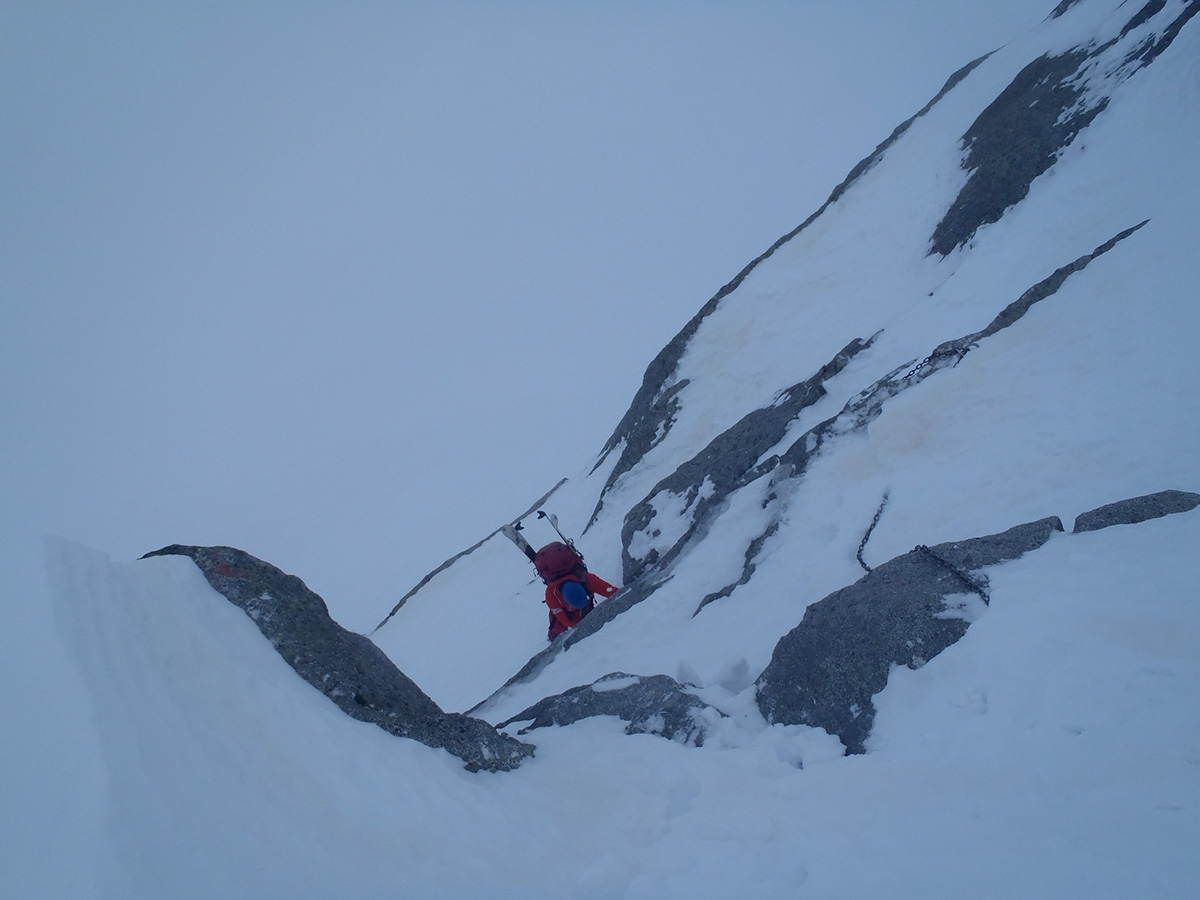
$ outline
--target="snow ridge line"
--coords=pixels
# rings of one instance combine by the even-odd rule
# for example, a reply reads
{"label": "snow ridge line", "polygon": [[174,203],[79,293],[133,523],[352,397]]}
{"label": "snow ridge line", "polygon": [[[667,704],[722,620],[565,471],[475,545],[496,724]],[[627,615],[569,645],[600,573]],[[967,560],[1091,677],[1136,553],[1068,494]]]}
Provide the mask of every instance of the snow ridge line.
{"label": "snow ridge line", "polygon": [[[390,620],[408,600],[416,594],[438,575],[466,556],[470,555],[501,532],[505,526],[501,526],[473,545],[449,558],[421,579],[416,585],[403,595],[387,615],[367,636],[372,636]],[[568,479],[564,476],[553,488],[540,498],[528,509],[507,525],[514,525],[531,514],[548,500]]]}
{"label": "snow ridge line", "polygon": [[189,556],[215,591],[246,613],[277,652],[300,677],[353,719],[373,724],[394,736],[412,739],[458,756],[469,771],[509,771],[534,754],[534,747],[495,730],[489,723],[456,713],[447,713],[368,638],[344,628],[330,617],[325,602],[299,578],[236,548],[220,546],[173,545],[142,556]]}

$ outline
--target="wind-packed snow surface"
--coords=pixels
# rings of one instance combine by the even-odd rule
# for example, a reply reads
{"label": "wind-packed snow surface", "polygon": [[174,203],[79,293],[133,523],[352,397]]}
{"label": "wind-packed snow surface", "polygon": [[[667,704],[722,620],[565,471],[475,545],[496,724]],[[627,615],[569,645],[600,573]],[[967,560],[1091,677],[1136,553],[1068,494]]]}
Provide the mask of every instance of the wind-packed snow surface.
{"label": "wind-packed snow surface", "polygon": [[[875,721],[860,755],[820,728],[764,720],[754,684],[808,607],[864,574],[912,548],[965,540],[1056,515],[1065,523],[1101,504],[1167,489],[1200,491],[1196,226],[1200,181],[1193,162],[1200,135],[1200,37],[1193,1],[1063,3],[1040,28],[969,67],[841,186],[826,207],[705,306],[647,371],[645,385],[595,464],[545,499],[599,575],[627,586],[532,667],[525,664],[546,647],[542,589],[522,556],[498,533],[445,567],[397,608],[372,639],[442,707],[502,723],[543,699],[621,672],[596,688],[622,689],[641,676],[670,675],[706,702],[703,746],[627,732],[624,720],[603,716],[528,732],[537,754],[511,773],[468,773],[456,758],[349,718],[297,676],[245,614],[221,598],[186,557],[119,562],[63,541],[48,546],[50,594],[67,652],[86,684],[86,709],[73,710],[79,744],[55,748],[72,774],[30,821],[33,834],[67,836],[45,863],[19,828],[5,835],[7,896],[274,897],[1191,897],[1200,874],[1200,554],[1200,509],[1087,533],[1058,533],[1025,556],[986,568],[986,604],[966,590],[951,611],[971,623],[960,640],[915,667],[897,666],[871,702]],[[1004,189],[988,194],[969,180],[994,164],[997,133],[1013,140]],[[524,530],[536,544],[556,536],[530,513]],[[67,673],[50,683],[81,690]]]}

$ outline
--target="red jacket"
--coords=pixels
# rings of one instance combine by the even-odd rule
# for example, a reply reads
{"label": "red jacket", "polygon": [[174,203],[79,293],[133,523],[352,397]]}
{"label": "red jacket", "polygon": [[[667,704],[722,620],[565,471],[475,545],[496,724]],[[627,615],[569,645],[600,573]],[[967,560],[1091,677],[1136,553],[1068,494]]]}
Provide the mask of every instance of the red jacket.
{"label": "red jacket", "polygon": [[570,576],[562,578],[548,584],[545,591],[545,601],[550,611],[550,625],[548,637],[552,638],[579,624],[582,620],[594,607],[593,599],[596,593],[607,599],[617,592],[618,588],[589,572],[585,584],[588,594],[588,604],[582,609],[575,609],[564,601],[559,588],[567,580],[577,580]]}

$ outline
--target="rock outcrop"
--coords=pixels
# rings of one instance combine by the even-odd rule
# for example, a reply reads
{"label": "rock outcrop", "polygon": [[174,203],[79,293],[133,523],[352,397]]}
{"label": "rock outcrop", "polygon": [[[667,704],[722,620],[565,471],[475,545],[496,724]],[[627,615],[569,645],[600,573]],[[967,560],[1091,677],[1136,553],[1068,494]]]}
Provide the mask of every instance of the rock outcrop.
{"label": "rock outcrop", "polygon": [[[961,443],[963,467],[990,465],[996,441],[1022,441],[1024,428],[1054,438],[1052,466],[1029,459],[1029,480],[1011,489],[1067,497],[1069,480],[1093,487],[1113,469],[1091,449],[1107,445],[1139,399],[1137,390],[1120,390],[1095,429],[1070,420],[1044,399],[1094,390],[1087,373],[1127,365],[1154,369],[1156,348],[1119,358],[1119,317],[1091,356],[1065,352],[1084,324],[1123,314],[1139,301],[1125,282],[1170,234],[1174,220],[1150,221],[1162,198],[1081,205],[1095,221],[1026,234],[1013,210],[1024,206],[1028,222],[1052,209],[1071,215],[1072,197],[1103,190],[1110,170],[1075,164],[1112,138],[1104,120],[1123,119],[1155,82],[1142,71],[1178,39],[1173,59],[1189,58],[1200,0],[1141,0],[1085,15],[1063,0],[1050,16],[1079,21],[1054,24],[1052,37],[1005,47],[955,73],[940,94],[859,164],[813,215],[753,260],[701,308],[646,369],[640,389],[591,470],[599,486],[587,527],[607,542],[619,526],[622,589],[567,635],[545,647],[476,709],[513,711],[511,686],[532,683],[566,653],[641,603],[681,604],[709,620],[733,614],[738,603],[772,604],[787,565],[820,565],[809,550],[849,555],[869,501],[903,483],[913,497],[929,476],[911,463],[932,424]],[[1041,545],[1063,525],[1052,517],[996,535],[914,550],[871,571],[857,547],[866,577],[810,606],[801,623],[781,641],[757,684],[758,706],[770,722],[817,725],[839,736],[852,753],[862,752],[874,719],[871,697],[885,686],[892,666],[917,667],[958,640],[989,601],[984,569]],[[510,720],[559,725],[587,715],[619,715],[629,723],[654,717],[639,705],[610,713],[591,685],[544,700]],[[1169,491],[1102,507],[1077,518],[1076,533],[1200,506],[1200,495]],[[908,179],[920,168],[926,188],[873,205],[869,229],[856,216],[870,191]],[[876,248],[908,261],[877,279]],[[799,617],[789,612],[760,638],[766,647]],[[794,523],[815,515],[830,518],[823,536]],[[1151,305],[1184,304],[1187,298],[1168,291]],[[964,265],[977,246],[987,254],[984,267]],[[1121,151],[1121,170],[1150,171]],[[855,490],[829,492],[842,477],[857,479]],[[818,228],[809,228],[844,198],[848,201]],[[812,498],[837,501],[825,514]],[[941,508],[941,527],[957,514]],[[971,412],[952,422],[956,404]],[[994,425],[978,411],[996,409]],[[962,83],[966,89],[935,110]],[[974,463],[965,448],[984,451]]]}
{"label": "rock outcrop", "polygon": [[[873,696],[885,687],[892,666],[918,668],[959,639],[988,602],[987,579],[980,570],[1018,557],[1043,545],[1062,526],[1058,517],[1048,517],[998,534],[930,547],[921,546],[872,570],[864,578],[808,607],[800,624],[778,642],[769,664],[756,681],[758,706],[768,722],[818,726],[839,737],[850,753],[862,753],[874,719]],[[1091,531],[1119,524],[1134,524],[1171,514],[1187,512],[1200,506],[1200,493],[1169,490],[1107,504],[1078,516],[1072,533]]]}
{"label": "rock outcrop", "polygon": [[933,233],[930,253],[945,256],[971,239],[979,228],[997,221],[1026,196],[1034,179],[1051,168],[1075,139],[1107,107],[1113,90],[1169,47],[1181,29],[1200,9],[1200,0],[1186,2],[1171,21],[1150,23],[1165,8],[1164,0],[1150,0],[1135,11],[1116,37],[1102,43],[1091,43],[1054,55],[1045,55],[1029,63],[962,134],[963,168],[972,174]]}
{"label": "rock outcrop", "polygon": [[1200,505],[1200,494],[1176,490],[1168,490],[1104,505],[1081,514],[1075,518],[1073,533],[1090,532],[1114,525],[1134,524],[1171,514],[1186,512]]}
{"label": "rock outcrop", "polygon": [[655,734],[687,745],[702,746],[707,732],[707,723],[700,713],[710,708],[673,679],[665,675],[637,676],[612,672],[591,684],[573,688],[563,693],[546,698],[501,723],[498,727],[503,728],[513,723],[530,722],[517,733],[524,734],[533,729],[557,725],[566,725],[594,716],[613,716],[628,722],[625,734]]}
{"label": "rock outcrop", "polygon": [[431,747],[444,749],[463,760],[470,771],[514,770],[535,748],[497,731],[487,722],[459,714],[447,714],[365,636],[344,629],[329,616],[325,602],[300,579],[235,548],[171,545],[145,556],[182,555],[192,558],[214,589],[245,611],[284,659],[298,674],[353,718],[373,723],[392,734],[416,740]]}
{"label": "rock outcrop", "polygon": [[817,726],[839,737],[850,753],[862,753],[874,719],[872,696],[884,688],[893,665],[917,668],[962,637],[989,599],[982,569],[1019,556],[1044,544],[1062,525],[1058,517],[1050,517],[989,536],[916,549],[879,566],[857,582],[807,607],[801,623],[778,642],[769,664],[757,680],[757,703],[767,722]]}

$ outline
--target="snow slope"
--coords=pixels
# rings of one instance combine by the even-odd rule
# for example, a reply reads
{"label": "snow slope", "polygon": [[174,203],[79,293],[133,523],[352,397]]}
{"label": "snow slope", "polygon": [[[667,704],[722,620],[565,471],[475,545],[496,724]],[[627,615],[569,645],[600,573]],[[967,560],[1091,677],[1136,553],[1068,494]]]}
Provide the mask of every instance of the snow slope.
{"label": "snow slope", "polygon": [[[619,426],[609,451],[547,499],[601,576],[632,579],[646,598],[501,692],[496,690],[545,644],[541,588],[512,546],[495,536],[438,573],[379,629],[374,640],[442,706],[501,721],[537,700],[613,672],[672,675],[720,711],[702,748],[624,732],[624,722],[601,717],[528,734],[538,754],[511,774],[468,774],[455,758],[348,718],[307,685],[184,557],[122,562],[59,540],[46,546],[48,585],[7,572],[6,587],[25,599],[13,622],[45,629],[39,610],[51,605],[66,649],[21,646],[18,629],[4,635],[21,711],[5,741],[5,771],[27,774],[6,793],[0,895],[27,897],[795,897],[1192,897],[1200,869],[1193,850],[1200,841],[1200,510],[1084,534],[1058,534],[1036,552],[988,570],[990,602],[959,641],[918,669],[897,668],[880,694],[866,755],[846,756],[835,737],[802,725],[768,725],[755,706],[753,682],[807,606],[863,574],[854,555],[885,494],[889,500],[862,554],[874,566],[917,545],[973,537],[1049,515],[1071,518],[1102,503],[1166,488],[1200,490],[1196,285],[1197,176],[1192,162],[1200,133],[1200,26],[1190,20],[1152,64],[1123,78],[1119,56],[1100,57],[1086,84],[1111,89],[1105,106],[1030,186],[1028,196],[949,255],[929,255],[931,235],[967,180],[959,138],[1030,62],[1044,54],[1160,35],[1196,4],[1083,0],[980,62],[880,153],[809,225],[760,262],[683,332],[669,363],[648,370],[649,413],[668,412],[622,463],[636,431]],[[953,360],[943,357],[903,378],[942,343],[977,333],[1030,288],[1144,221],[1012,322]],[[826,393],[753,441],[704,452],[753,413],[763,422],[854,339],[871,340],[823,382]],[[47,732],[23,730],[43,704],[54,709]],[[734,479],[725,465],[751,451],[750,468]],[[863,399],[877,405],[813,430]],[[549,528],[529,515],[526,532],[551,539]]]}
{"label": "snow slope", "polygon": [[[546,501],[571,533],[580,534],[600,506],[580,544],[593,570],[615,580],[652,551],[664,555],[686,535],[706,490],[702,469],[687,490],[657,488],[751,411],[771,408],[789,387],[811,377],[853,339],[876,339],[823,384],[827,394],[795,417],[762,459],[780,453],[890,373],[910,369],[942,343],[978,331],[1027,290],[1141,221],[1143,227],[1091,262],[1014,324],[981,342],[958,362],[885,401],[877,418],[824,444],[799,479],[776,470],[724,495],[665,572],[671,580],[613,623],[604,641],[579,642],[530,683],[485,710],[498,721],[539,698],[614,671],[681,675],[700,684],[748,684],[764,666],[778,637],[798,622],[805,605],[860,577],[854,551],[886,492],[889,502],[865,553],[879,563],[915,546],[992,533],[1051,514],[1070,519],[1102,503],[1166,488],[1195,489],[1199,484],[1200,404],[1193,348],[1200,318],[1192,299],[1200,265],[1192,249],[1198,184],[1190,160],[1200,134],[1196,105],[1178,103],[1200,87],[1200,42],[1192,22],[1150,66],[1115,84],[1106,108],[1032,185],[1026,198],[945,258],[928,253],[933,230],[964,182],[959,137],[1032,59],[1117,37],[1135,12],[1112,2],[1082,3],[985,59],[923,114],[811,224],[758,265],[701,320],[660,389],[678,404],[659,426],[661,438],[613,481],[620,445]],[[374,637],[399,665],[447,708],[466,709],[485,698],[537,648],[544,607],[521,557],[498,536],[445,572],[399,610]],[[459,666],[442,652],[443,616],[471,596],[471,617],[459,621],[454,640],[526,629],[505,651],[488,643],[486,666]],[[752,542],[775,528],[757,552],[753,579],[691,618],[702,598],[739,581]],[[640,530],[627,531],[626,513],[645,502],[658,513]],[[1184,4],[1170,3],[1128,41],[1180,15]],[[548,527],[530,519],[527,532],[553,539]],[[462,584],[488,583],[485,596]]]}
{"label": "snow slope", "polygon": [[766,726],[752,705],[715,686],[704,694],[730,711],[701,749],[623,730],[621,721],[601,718],[533,733],[538,755],[513,773],[470,776],[452,756],[350,720],[291,671],[248,618],[213,591],[186,558],[164,558],[122,564],[63,541],[48,548],[55,606],[74,658],[90,689],[93,728],[103,752],[104,785],[75,798],[73,843],[4,875],[16,896],[105,897],[630,897],[926,897],[933,896],[1190,897],[1198,871],[1193,850],[1200,835],[1199,607],[1196,603],[1200,511],[1143,524],[1055,538],[1042,550],[996,571],[989,610],[958,643],[918,671],[900,670],[877,700],[879,719],[866,756],[844,757],[837,740],[806,726]]}

